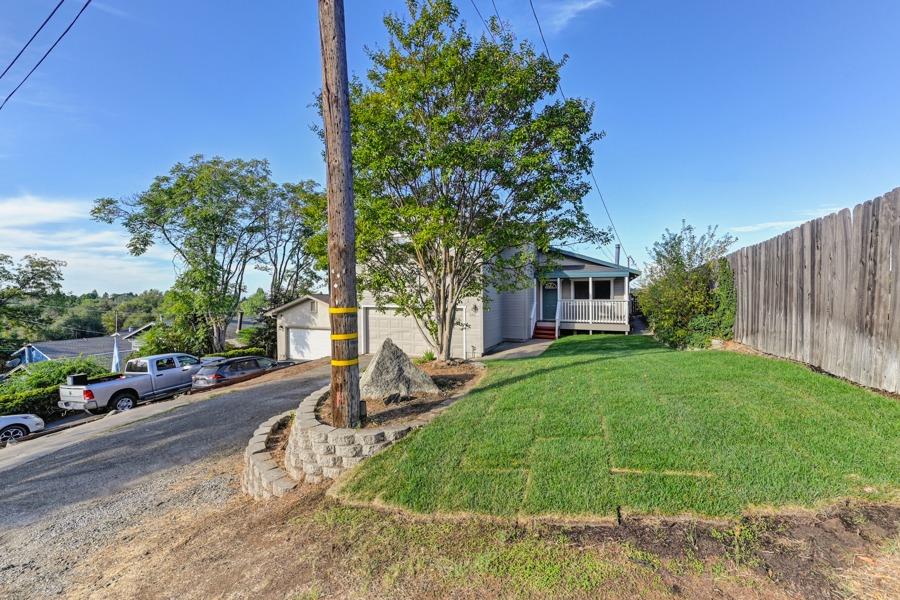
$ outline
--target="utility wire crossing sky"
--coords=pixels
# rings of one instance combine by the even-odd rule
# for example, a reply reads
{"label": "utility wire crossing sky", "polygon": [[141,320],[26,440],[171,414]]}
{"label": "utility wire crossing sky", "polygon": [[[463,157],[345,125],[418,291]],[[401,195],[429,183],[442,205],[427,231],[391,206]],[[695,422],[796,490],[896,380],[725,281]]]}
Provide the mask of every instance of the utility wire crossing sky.
{"label": "utility wire crossing sky", "polygon": [[[667,228],[678,229],[683,218],[702,229],[711,224],[738,235],[740,246],[761,241],[817,216],[873,198],[900,185],[897,166],[900,162],[900,54],[894,48],[900,4],[891,0],[726,3],[710,0],[680,2],[617,0],[461,0],[457,4],[471,33],[486,36],[491,18],[557,60],[569,56],[561,73],[566,95],[595,103],[593,130],[608,134],[594,145],[593,191],[584,199],[589,214],[599,227],[615,223],[616,239],[641,267],[649,247]],[[322,85],[315,3],[272,0],[249,9],[243,0],[65,0],[4,3],[0,13],[0,99],[24,82],[0,111],[0,252],[18,257],[31,252],[67,261],[65,289],[119,292],[168,287],[176,277],[170,251],[160,245],[138,259],[127,254],[123,229],[90,221],[89,210],[95,197],[124,197],[146,189],[154,177],[194,155],[269,159],[276,181],[325,180],[320,141],[310,127],[319,120],[312,102]],[[349,73],[363,78],[370,63],[365,48],[385,47],[387,38],[381,19],[386,11],[404,13],[405,1],[346,2]],[[612,248],[578,247],[576,251],[610,258]],[[252,290],[266,278],[257,273],[247,283]]]}

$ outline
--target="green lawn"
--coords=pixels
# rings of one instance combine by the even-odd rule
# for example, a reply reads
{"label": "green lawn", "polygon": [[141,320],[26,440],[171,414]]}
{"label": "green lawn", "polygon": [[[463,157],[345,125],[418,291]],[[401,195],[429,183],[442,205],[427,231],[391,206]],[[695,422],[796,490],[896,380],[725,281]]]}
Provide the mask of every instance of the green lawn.
{"label": "green lawn", "polygon": [[788,362],[721,351],[675,352],[660,346],[650,336],[572,336],[556,342],[543,356],[532,359],[492,362],[481,385],[430,425],[362,465],[340,492],[346,499],[379,501],[421,512],[475,512],[502,515],[614,515],[617,507],[628,513],[734,515],[752,507],[813,506],[849,496],[895,501],[900,484],[900,403]]}

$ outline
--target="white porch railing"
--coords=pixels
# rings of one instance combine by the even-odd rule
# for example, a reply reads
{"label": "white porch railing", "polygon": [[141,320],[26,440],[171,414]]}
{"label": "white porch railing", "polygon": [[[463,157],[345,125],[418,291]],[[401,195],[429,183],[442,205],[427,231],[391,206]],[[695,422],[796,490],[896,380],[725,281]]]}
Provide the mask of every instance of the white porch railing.
{"label": "white porch railing", "polygon": [[560,300],[560,308],[559,321],[566,322],[591,323],[628,323],[629,302],[625,300],[595,300],[580,299],[576,300]]}

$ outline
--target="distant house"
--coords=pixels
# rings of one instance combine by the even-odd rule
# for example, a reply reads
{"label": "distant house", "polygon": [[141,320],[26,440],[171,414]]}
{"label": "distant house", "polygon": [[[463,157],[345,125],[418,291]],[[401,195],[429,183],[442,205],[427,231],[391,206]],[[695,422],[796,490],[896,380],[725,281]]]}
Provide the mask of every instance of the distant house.
{"label": "distant house", "polygon": [[[453,332],[451,354],[463,358],[479,357],[505,341],[522,341],[534,338],[554,338],[577,331],[629,333],[631,312],[630,283],[641,274],[631,267],[555,248],[553,257],[539,256],[537,260],[549,268],[527,288],[506,292],[488,289],[484,299],[466,298],[457,305],[459,326]],[[310,294],[273,309],[266,314],[278,320],[278,359],[312,359],[330,355],[329,298],[327,294]],[[370,294],[365,293],[361,299],[358,315],[359,354],[375,352],[385,338],[389,338],[409,355],[421,355],[430,348],[411,317],[401,314],[392,307],[377,308]]]}
{"label": "distant house", "polygon": [[[92,358],[105,367],[111,368],[114,356],[112,336],[98,336],[100,337],[82,338],[34,342],[23,347],[12,354],[12,358],[20,358],[23,364],[27,364],[49,360],[59,360],[83,356]],[[119,363],[124,366],[126,359],[133,351],[137,349],[134,337],[127,337],[121,334],[118,344]]]}

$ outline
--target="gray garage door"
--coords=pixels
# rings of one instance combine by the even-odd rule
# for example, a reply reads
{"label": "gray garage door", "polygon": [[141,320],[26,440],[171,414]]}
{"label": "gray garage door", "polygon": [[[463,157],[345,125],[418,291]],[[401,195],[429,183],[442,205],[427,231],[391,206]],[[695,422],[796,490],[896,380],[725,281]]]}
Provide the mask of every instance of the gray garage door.
{"label": "gray garage door", "polygon": [[[408,354],[414,356],[420,356],[430,348],[419,332],[413,319],[407,316],[399,315],[387,308],[385,313],[379,312],[373,308],[365,308],[362,321],[365,328],[365,333],[364,337],[366,348],[361,348],[361,352],[376,352],[385,339],[389,337],[394,343]],[[452,340],[452,356],[457,357],[463,357],[463,333],[461,328],[457,327]],[[460,308],[459,313],[461,318],[462,312]]]}

